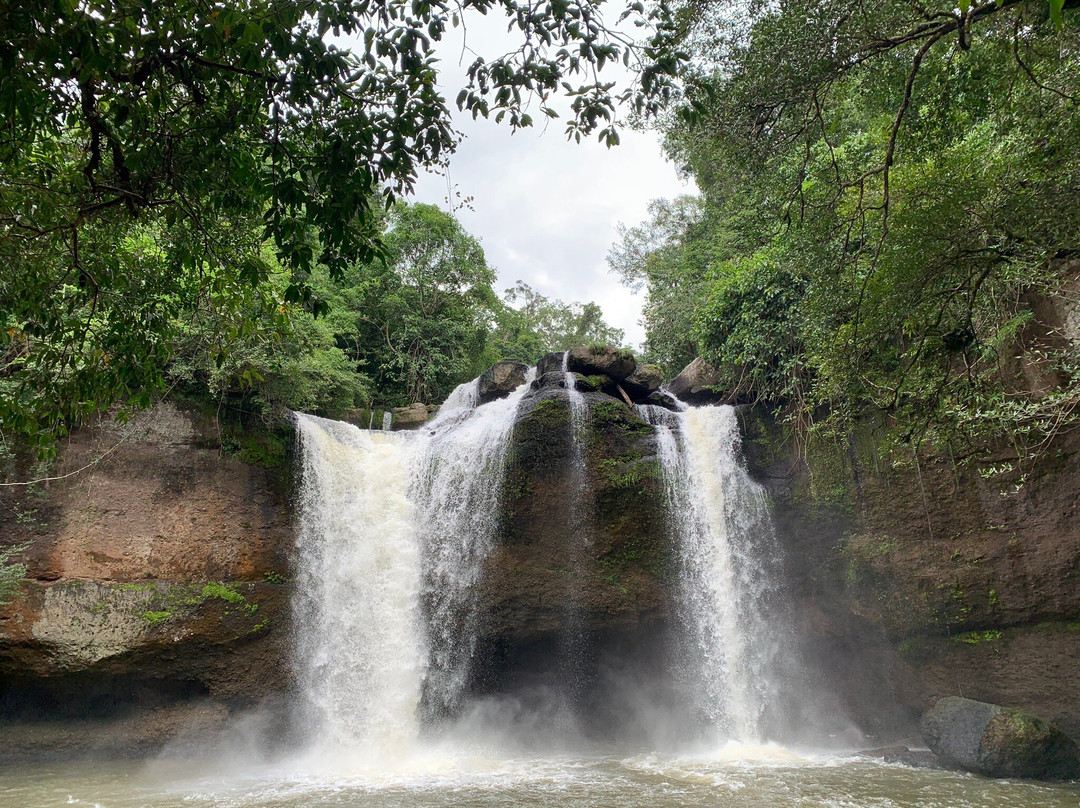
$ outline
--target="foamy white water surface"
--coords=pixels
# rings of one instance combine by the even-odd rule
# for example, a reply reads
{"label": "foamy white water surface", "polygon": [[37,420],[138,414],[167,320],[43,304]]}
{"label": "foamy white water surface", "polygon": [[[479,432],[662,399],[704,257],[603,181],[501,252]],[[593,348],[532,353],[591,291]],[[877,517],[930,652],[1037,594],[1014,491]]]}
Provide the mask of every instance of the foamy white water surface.
{"label": "foamy white water surface", "polygon": [[966,774],[883,765],[862,759],[801,754],[777,747],[730,747],[691,757],[665,757],[649,754],[529,757],[441,756],[436,750],[389,770],[348,772],[301,768],[291,761],[250,765],[244,770],[214,771],[210,763],[112,763],[10,768],[0,774],[0,808],[266,808],[487,808],[519,806],[542,808],[787,808],[1075,808],[1080,802],[1077,786],[989,780]]}

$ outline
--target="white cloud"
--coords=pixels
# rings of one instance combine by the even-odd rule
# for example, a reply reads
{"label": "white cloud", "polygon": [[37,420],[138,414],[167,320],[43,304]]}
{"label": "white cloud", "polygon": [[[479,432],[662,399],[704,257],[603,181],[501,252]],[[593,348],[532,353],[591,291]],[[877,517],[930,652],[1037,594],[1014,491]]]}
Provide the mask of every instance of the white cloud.
{"label": "white cloud", "polygon": [[[636,224],[645,218],[649,200],[688,192],[671,165],[664,160],[656,134],[622,130],[622,145],[609,149],[594,140],[577,144],[566,140],[561,119],[554,120],[544,129],[537,127],[512,133],[507,126],[462,115],[455,123],[467,136],[450,162],[450,182],[464,196],[473,196],[472,208],[457,211],[465,228],[482,240],[489,262],[499,270],[499,290],[521,279],[546,295],[569,301],[594,301],[602,307],[607,321],[625,330],[630,344],[639,344],[645,335],[639,321],[642,298],[621,286],[607,268],[606,255],[616,236],[617,223]],[[487,18],[471,21],[468,35],[471,48],[487,55],[506,50],[505,21]],[[462,41],[449,38],[440,49],[446,60],[442,77],[443,90],[451,101],[464,83],[464,69],[457,65]],[[419,181],[414,199],[446,207],[447,178],[428,174]]]}

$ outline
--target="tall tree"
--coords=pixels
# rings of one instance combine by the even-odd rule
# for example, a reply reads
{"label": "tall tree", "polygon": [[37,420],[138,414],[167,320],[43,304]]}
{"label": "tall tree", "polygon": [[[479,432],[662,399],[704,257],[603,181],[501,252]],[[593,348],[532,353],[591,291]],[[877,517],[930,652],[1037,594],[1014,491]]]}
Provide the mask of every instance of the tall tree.
{"label": "tall tree", "polygon": [[[723,365],[733,389],[783,404],[802,426],[843,431],[855,418],[870,418],[903,440],[964,438],[987,432],[1034,448],[1059,429],[1077,424],[1080,370],[1072,343],[1035,314],[1047,301],[1069,294],[1070,268],[1080,252],[1080,117],[1080,27],[1070,4],[1039,1],[947,3],[791,0],[787,2],[688,6],[686,33],[699,56],[688,79],[685,103],[664,120],[670,154],[695,177],[702,192],[701,214],[666,232],[664,217],[625,235],[612,266],[632,283],[649,280],[650,340],[669,340],[661,326],[674,321],[704,356]],[[743,26],[727,26],[725,15],[737,6],[749,13]],[[666,292],[671,276],[698,299],[679,298]]]}
{"label": "tall tree", "polygon": [[[601,0],[531,3],[508,0],[420,3],[403,0],[178,0],[44,0],[0,4],[0,289],[0,426],[44,441],[112,400],[160,386],[174,315],[188,303],[243,314],[246,287],[261,289],[274,271],[263,246],[291,276],[273,304],[318,307],[307,279],[318,265],[334,276],[380,253],[375,210],[411,188],[419,168],[444,158],[456,144],[450,106],[439,92],[434,48],[449,27],[471,13],[502,12],[519,38],[520,47],[495,59],[476,58],[456,102],[467,113],[504,119],[514,128],[532,124],[528,103],[551,116],[550,95],[565,91],[573,98],[568,133],[617,141],[614,94],[594,70],[618,59],[639,66],[639,81],[621,97],[646,111],[669,94],[678,56],[665,46],[674,26],[664,7],[649,11],[635,1],[625,9],[648,33],[640,48],[603,20]],[[115,257],[134,223],[151,226],[159,256],[132,268]]]}

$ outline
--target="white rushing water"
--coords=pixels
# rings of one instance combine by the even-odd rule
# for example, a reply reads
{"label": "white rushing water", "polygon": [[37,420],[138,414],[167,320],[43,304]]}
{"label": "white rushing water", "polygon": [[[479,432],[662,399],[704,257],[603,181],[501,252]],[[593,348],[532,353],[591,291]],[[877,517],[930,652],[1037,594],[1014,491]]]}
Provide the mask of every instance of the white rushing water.
{"label": "white rushing water", "polygon": [[772,695],[774,664],[781,651],[785,628],[771,612],[778,585],[776,566],[778,554],[763,489],[751,479],[740,463],[740,432],[734,408],[726,406],[691,408],[675,413],[656,406],[640,406],[639,413],[657,428],[657,442],[678,552],[677,625],[682,626],[681,677],[686,696],[703,714],[707,731],[718,739],[731,738],[749,743],[762,736],[762,718]]}
{"label": "white rushing water", "polygon": [[297,618],[296,640],[308,729],[319,745],[337,751],[360,750],[373,756],[393,755],[416,735],[416,704],[419,697],[423,667],[419,598],[422,560],[414,526],[414,509],[408,497],[412,448],[400,434],[361,430],[349,424],[297,414],[296,423],[300,438],[302,474],[299,508],[298,562],[294,604]]}
{"label": "white rushing water", "polygon": [[492,549],[499,522],[505,461],[518,405],[536,374],[530,370],[524,383],[507,397],[478,406],[477,380],[458,387],[447,400],[425,434],[424,444],[413,471],[411,495],[417,503],[417,529],[423,549],[423,604],[426,618],[428,666],[425,679],[424,710],[430,718],[449,718],[459,707],[473,669],[477,638],[476,595],[484,561]]}
{"label": "white rushing water", "polygon": [[566,389],[568,394],[571,414],[571,422],[574,435],[576,452],[587,418],[587,403],[583,394],[576,386],[576,375],[569,370],[569,363],[570,351],[565,351],[562,358],[562,371],[565,377]]}
{"label": "white rushing water", "polygon": [[420,703],[429,717],[444,717],[457,708],[471,672],[476,642],[476,586],[497,529],[505,458],[517,407],[534,375],[531,371],[525,383],[508,397],[480,406],[476,380],[456,388],[427,428],[417,433],[368,432],[344,423],[296,414],[303,467],[298,540],[297,641],[306,709],[313,734],[331,746],[362,747],[368,752],[392,754],[417,736]]}

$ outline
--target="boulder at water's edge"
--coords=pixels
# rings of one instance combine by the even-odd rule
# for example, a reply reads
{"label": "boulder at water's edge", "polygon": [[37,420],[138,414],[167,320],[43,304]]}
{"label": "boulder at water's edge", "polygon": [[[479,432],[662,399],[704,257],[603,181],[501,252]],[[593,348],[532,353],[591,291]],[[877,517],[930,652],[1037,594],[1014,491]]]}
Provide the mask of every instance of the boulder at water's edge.
{"label": "boulder at water's edge", "polygon": [[976,773],[992,777],[1014,777],[1059,780],[1080,778],[1080,748],[1078,744],[1048,722],[1029,713],[984,702],[958,697],[946,697],[938,700],[922,719],[921,726],[923,737],[929,748],[946,762]]}

